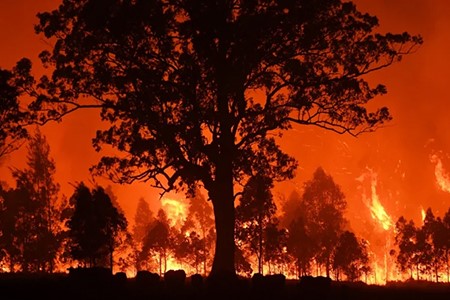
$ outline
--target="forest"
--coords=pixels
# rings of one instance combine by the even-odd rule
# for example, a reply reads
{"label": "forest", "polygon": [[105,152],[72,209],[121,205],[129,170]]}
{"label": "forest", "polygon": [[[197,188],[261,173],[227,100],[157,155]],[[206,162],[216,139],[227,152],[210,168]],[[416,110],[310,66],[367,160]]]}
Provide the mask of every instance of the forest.
{"label": "forest", "polygon": [[[139,199],[133,221],[127,220],[110,186],[106,187],[79,182],[73,185],[73,195],[60,195],[59,185],[54,178],[56,167],[45,136],[37,129],[27,145],[27,165],[25,169],[10,169],[15,182],[15,187],[8,187],[3,181],[0,192],[0,266],[3,273],[37,274],[50,273],[67,273],[70,268],[106,268],[113,274],[122,272],[129,277],[134,277],[140,271],[148,271],[163,276],[168,270],[183,269],[189,275],[200,274],[206,277],[211,270],[215,235],[212,208],[207,198],[197,188],[187,200],[189,204],[185,218],[181,220],[171,220],[163,208],[154,213],[144,198]],[[263,174],[258,174],[251,178],[243,189],[236,208],[235,267],[240,276],[249,278],[256,274],[282,274],[287,278],[300,278],[306,276],[325,276],[337,281],[366,281],[376,275],[368,241],[357,236],[351,229],[345,215],[347,204],[345,196],[339,185],[335,183],[332,176],[319,167],[309,181],[305,182],[301,194],[293,192],[277,207],[272,191],[274,182]],[[450,208],[443,217],[435,216],[429,207],[423,217],[423,224],[419,226],[401,216],[395,224],[395,242],[385,255],[394,258],[399,276],[393,280],[409,279],[449,282],[450,260]]]}
{"label": "forest", "polygon": [[[298,183],[299,189],[274,193],[277,184],[294,180],[308,156],[294,155],[285,148],[288,134],[293,147],[307,148],[312,135],[298,129],[305,128],[353,138],[389,129],[393,116],[385,101],[376,100],[387,93],[382,72],[422,49],[423,36],[402,30],[385,31],[377,17],[362,10],[360,4],[341,0],[57,0],[37,14],[32,30],[42,46],[34,56],[26,54],[7,66],[0,66],[0,159],[25,146],[27,153],[25,166],[14,160],[10,165],[11,182],[0,178],[0,293],[20,300],[29,291],[33,297],[52,299],[180,299],[184,298],[263,299],[422,299],[429,295],[408,283],[437,287],[447,297],[450,278],[450,208],[444,212],[429,206],[420,223],[401,216],[392,221],[377,198],[371,201],[363,222],[381,221],[383,231],[373,234],[387,239],[381,246],[366,238],[349,222],[347,196],[337,180],[337,173],[321,166],[333,149],[322,149],[310,177]],[[72,155],[55,161],[43,129],[47,125],[73,145],[73,156],[81,156],[75,136],[82,136],[85,122],[95,128],[89,146],[99,154],[83,181],[71,182],[72,190],[63,192],[55,175],[59,164]],[[98,177],[124,187],[139,182],[164,194],[174,192],[185,198],[171,205],[185,205],[185,211],[178,217],[162,205],[154,210],[157,199],[117,197],[112,186],[96,182]],[[370,160],[387,165],[384,157],[414,131],[409,131],[382,152],[378,147],[355,165],[359,175]],[[133,216],[126,215],[120,204],[138,201]],[[72,135],[62,130],[63,123],[77,115]],[[210,294],[203,287],[203,278],[217,291]],[[436,167],[445,155],[433,150]],[[342,141],[343,155],[351,156],[350,147]],[[408,111],[415,111],[416,104],[408,102]],[[399,171],[401,179],[411,175]],[[424,147],[422,139],[414,148]],[[427,134],[426,145],[434,138]],[[187,278],[191,289],[184,289]]]}

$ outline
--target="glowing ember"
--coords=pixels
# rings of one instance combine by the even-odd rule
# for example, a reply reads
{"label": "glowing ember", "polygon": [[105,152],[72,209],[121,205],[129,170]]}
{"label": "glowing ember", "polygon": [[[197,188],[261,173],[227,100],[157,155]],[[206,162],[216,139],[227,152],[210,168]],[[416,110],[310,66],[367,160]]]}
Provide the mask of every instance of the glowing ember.
{"label": "glowing ember", "polygon": [[161,200],[161,206],[164,210],[166,213],[169,220],[170,220],[171,226],[180,225],[183,223],[186,218],[187,214],[187,205],[179,200],[177,200],[169,198],[164,198],[162,199]]}
{"label": "glowing ember", "polygon": [[370,209],[372,218],[376,220],[383,228],[385,230],[389,230],[393,225],[392,219],[391,218],[387,213],[382,205],[379,200],[379,197],[377,193],[377,174],[373,172],[371,172],[371,202],[369,207]]}
{"label": "glowing ember", "polygon": [[450,175],[444,170],[442,162],[440,158],[435,154],[432,154],[430,158],[431,162],[435,164],[435,173],[436,181],[440,189],[445,192],[449,192],[450,194]]}

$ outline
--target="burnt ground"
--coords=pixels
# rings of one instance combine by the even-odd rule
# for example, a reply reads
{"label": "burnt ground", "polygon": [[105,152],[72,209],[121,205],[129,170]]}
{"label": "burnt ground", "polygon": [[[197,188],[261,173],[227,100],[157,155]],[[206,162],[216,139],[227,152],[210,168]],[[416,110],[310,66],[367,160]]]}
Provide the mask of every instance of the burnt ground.
{"label": "burnt ground", "polygon": [[231,282],[210,282],[199,277],[191,281],[191,277],[184,280],[174,280],[170,282],[149,277],[145,278],[108,277],[100,278],[74,278],[66,274],[38,275],[8,274],[0,274],[0,299],[13,300],[31,299],[62,300],[78,299],[82,300],[121,299],[200,299],[231,299],[235,300],[268,299],[284,299],[288,300],[313,299],[351,299],[374,300],[405,299],[412,300],[435,299],[450,300],[450,284],[444,283],[419,282],[391,283],[385,286],[366,285],[362,283],[334,282],[312,279],[303,281],[295,280],[261,280],[241,279]]}

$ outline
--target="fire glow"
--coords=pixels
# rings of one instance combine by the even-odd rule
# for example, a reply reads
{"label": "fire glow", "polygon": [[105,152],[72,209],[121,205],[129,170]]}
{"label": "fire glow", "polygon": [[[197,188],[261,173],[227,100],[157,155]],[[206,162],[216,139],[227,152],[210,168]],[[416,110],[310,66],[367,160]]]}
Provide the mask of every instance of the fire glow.
{"label": "fire glow", "polygon": [[450,193],[450,175],[445,171],[443,166],[442,161],[436,154],[432,154],[430,158],[431,162],[435,164],[435,168],[434,172],[436,180],[438,186],[442,191]]}
{"label": "fire glow", "polygon": [[187,209],[186,204],[179,200],[177,200],[169,198],[164,198],[162,199],[161,200],[161,206],[164,210],[172,226],[178,225],[183,223],[187,216]]}
{"label": "fire glow", "polygon": [[366,205],[370,208],[371,217],[386,231],[393,227],[393,223],[392,219],[389,215],[381,203],[377,191],[377,174],[373,170],[369,169],[369,173],[366,175],[370,176],[371,182],[371,190],[370,197],[369,201],[366,201]]}

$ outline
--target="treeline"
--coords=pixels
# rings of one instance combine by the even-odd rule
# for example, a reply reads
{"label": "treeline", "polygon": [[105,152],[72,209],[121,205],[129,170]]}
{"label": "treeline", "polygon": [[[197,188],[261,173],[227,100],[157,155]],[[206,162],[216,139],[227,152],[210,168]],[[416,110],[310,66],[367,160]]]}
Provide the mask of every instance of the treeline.
{"label": "treeline", "polygon": [[[427,279],[450,282],[450,207],[442,218],[434,215],[431,208],[427,208],[422,226],[416,226],[413,220],[406,220],[403,216],[399,218],[395,225],[395,243],[398,248],[390,253],[395,256],[398,267],[403,272],[409,272],[411,277],[419,280]],[[444,273],[446,278],[441,278]]]}
{"label": "treeline", "polygon": [[[73,194],[69,197],[59,197],[59,185],[54,181],[55,164],[50,155],[50,149],[43,135],[39,131],[29,140],[27,166],[23,170],[13,169],[12,174],[17,186],[13,188],[2,185],[0,189],[0,268],[5,272],[64,272],[70,267],[107,267],[116,272],[136,273],[142,269],[162,274],[174,267],[185,269],[189,273],[207,275],[211,268],[214,253],[215,235],[212,206],[198,189],[191,192],[185,221],[174,223],[162,208],[154,214],[145,198],[139,199],[134,219],[134,224],[131,228],[111,189],[99,186],[89,187],[82,182],[75,185]],[[347,204],[342,190],[322,168],[318,168],[309,181],[305,182],[302,194],[292,193],[279,209],[276,205],[272,193],[273,181],[262,172],[255,174],[242,189],[236,202],[235,229],[235,259],[237,271],[242,275],[280,273],[290,276],[323,275],[339,280],[366,280],[373,272],[369,258],[369,244],[350,230],[349,222],[344,217]],[[391,252],[397,259],[401,271],[417,271],[417,278],[433,271],[437,280],[445,265],[448,275],[449,265],[448,249],[449,239],[450,209],[443,220],[435,218],[429,208],[422,228],[416,228],[413,222],[400,218],[397,223],[396,242],[398,249]]]}

